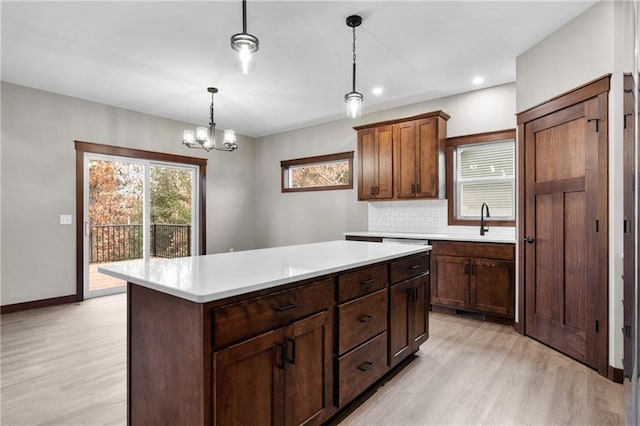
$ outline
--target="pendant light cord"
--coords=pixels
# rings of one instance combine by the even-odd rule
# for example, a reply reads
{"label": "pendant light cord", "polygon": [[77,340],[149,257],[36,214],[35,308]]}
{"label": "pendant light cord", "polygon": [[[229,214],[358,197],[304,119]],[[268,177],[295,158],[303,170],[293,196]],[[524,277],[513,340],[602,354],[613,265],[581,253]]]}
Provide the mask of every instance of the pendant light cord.
{"label": "pendant light cord", "polygon": [[246,0],[243,0],[242,3],[243,24],[243,33],[247,33],[247,27],[246,8]]}
{"label": "pendant light cord", "polygon": [[355,27],[352,27],[353,33],[353,43],[352,47],[353,55],[353,67],[352,86],[352,91],[355,92],[356,90],[356,34]]}

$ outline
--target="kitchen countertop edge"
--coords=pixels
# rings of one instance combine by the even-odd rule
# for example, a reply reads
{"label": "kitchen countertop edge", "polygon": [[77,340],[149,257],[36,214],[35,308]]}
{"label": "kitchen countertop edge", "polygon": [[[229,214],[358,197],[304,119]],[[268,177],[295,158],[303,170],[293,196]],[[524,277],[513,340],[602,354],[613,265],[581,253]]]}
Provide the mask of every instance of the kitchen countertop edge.
{"label": "kitchen countertop edge", "polygon": [[[214,274],[203,274],[210,276],[215,274],[218,262],[226,260],[225,255],[231,262],[235,256],[241,255],[241,262],[246,262],[251,259],[251,254],[256,252],[256,256],[265,256],[271,250],[274,254],[289,249],[294,249],[294,256],[311,257],[320,253],[325,254],[323,260],[324,264],[336,250],[322,253],[323,244],[328,249],[344,243],[356,244],[358,248],[364,248],[363,244],[378,246],[378,243],[351,242],[340,240],[331,242],[307,244],[215,254],[182,258],[100,266],[98,272],[148,288],[198,303],[206,303],[277,287],[297,282],[329,275],[369,265],[430,251],[432,247],[427,245],[421,246],[398,244],[393,244],[394,248],[388,246],[384,250],[372,249],[379,254],[369,255],[370,250],[364,250],[347,263],[337,261],[330,265],[321,265],[314,269],[301,273],[295,273],[279,276],[271,276],[263,280],[253,279],[239,287],[227,284],[226,288],[217,290],[213,288],[214,284],[202,283],[202,270],[183,276],[181,283],[183,288],[178,287],[179,284],[168,284],[169,280],[162,281],[148,277],[158,265],[169,266],[175,269],[191,261],[197,263],[196,268],[214,272]],[[194,282],[199,290],[188,291],[183,284],[190,280]],[[163,272],[162,276],[172,276],[171,271],[167,273]],[[282,260],[276,256],[272,261]]]}

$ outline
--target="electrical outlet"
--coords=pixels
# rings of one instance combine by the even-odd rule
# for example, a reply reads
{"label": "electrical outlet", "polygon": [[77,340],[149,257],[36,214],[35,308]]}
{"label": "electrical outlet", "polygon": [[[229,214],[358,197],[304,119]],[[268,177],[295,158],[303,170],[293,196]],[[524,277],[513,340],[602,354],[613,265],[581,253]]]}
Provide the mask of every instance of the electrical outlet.
{"label": "electrical outlet", "polygon": [[72,215],[60,215],[60,224],[63,225],[68,225],[72,224]]}

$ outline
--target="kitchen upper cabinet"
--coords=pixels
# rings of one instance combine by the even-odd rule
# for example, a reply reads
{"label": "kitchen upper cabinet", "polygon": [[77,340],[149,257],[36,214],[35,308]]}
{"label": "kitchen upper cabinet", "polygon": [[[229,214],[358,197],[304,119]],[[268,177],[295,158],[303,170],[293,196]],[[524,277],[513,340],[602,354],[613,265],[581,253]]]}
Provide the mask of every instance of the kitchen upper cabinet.
{"label": "kitchen upper cabinet", "polygon": [[276,424],[293,425],[320,423],[331,400],[330,396],[332,375],[331,362],[331,335],[326,312],[322,312],[282,328],[268,332],[213,354],[216,376],[216,424],[223,425],[239,424],[268,425]]}
{"label": "kitchen upper cabinet", "polygon": [[358,162],[359,166],[358,193],[359,200],[384,199],[391,199],[393,196],[393,159],[392,126],[381,126],[379,127],[369,128],[358,132]]}
{"label": "kitchen upper cabinet", "polygon": [[[445,121],[439,117],[428,118],[393,124],[394,161],[395,176],[394,185],[395,193],[397,198],[442,198],[444,194],[444,145],[446,136],[444,126]],[[439,179],[442,173],[443,178]]]}
{"label": "kitchen upper cabinet", "polygon": [[513,318],[515,302],[515,279],[514,260],[515,252],[513,244],[480,243],[434,241],[431,257],[432,270],[431,297],[432,306],[465,310],[508,318]]}
{"label": "kitchen upper cabinet", "polygon": [[450,116],[441,111],[437,111],[404,119],[355,127],[358,133],[359,200],[388,199],[442,198],[445,194],[445,164],[444,147],[446,140],[446,122]]}

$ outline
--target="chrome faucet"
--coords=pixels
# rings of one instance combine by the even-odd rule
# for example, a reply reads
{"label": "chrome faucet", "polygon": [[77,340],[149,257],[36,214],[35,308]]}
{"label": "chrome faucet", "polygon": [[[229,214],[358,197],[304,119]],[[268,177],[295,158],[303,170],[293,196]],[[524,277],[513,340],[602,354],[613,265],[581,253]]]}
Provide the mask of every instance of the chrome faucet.
{"label": "chrome faucet", "polygon": [[486,207],[486,218],[489,218],[490,216],[489,206],[485,203],[483,202],[481,206],[480,230],[480,235],[482,236],[487,232],[489,231],[489,227],[485,227],[485,217],[484,213]]}

